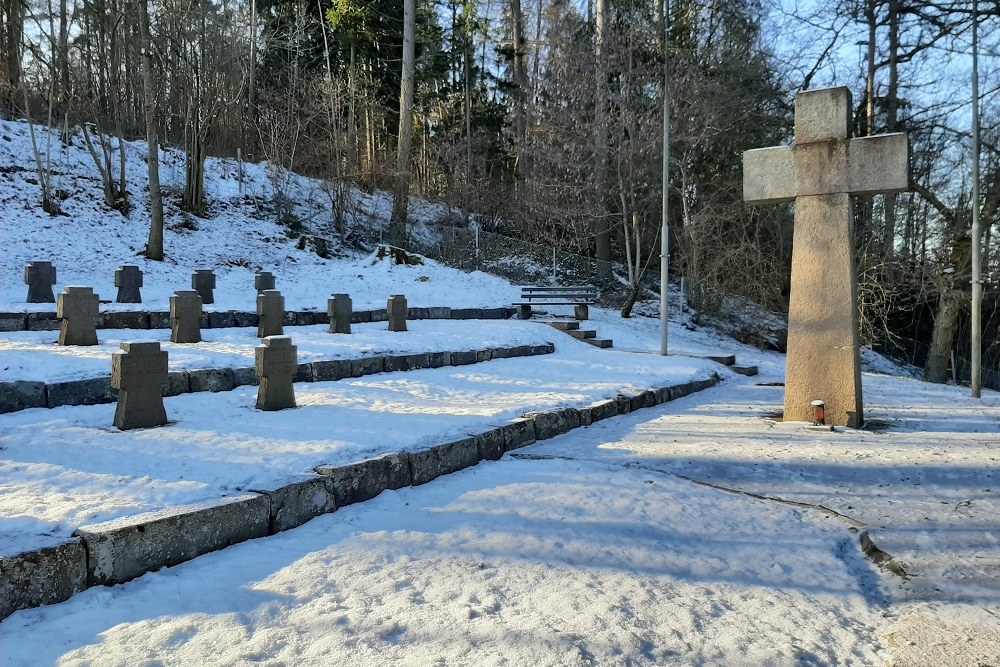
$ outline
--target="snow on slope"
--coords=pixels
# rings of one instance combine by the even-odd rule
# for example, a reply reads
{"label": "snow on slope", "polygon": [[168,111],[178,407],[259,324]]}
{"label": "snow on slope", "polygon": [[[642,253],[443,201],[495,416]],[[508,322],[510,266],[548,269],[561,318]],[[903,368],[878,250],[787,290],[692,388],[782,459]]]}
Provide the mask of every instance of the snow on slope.
{"label": "snow on slope", "polygon": [[[384,307],[389,294],[405,293],[412,306],[447,305],[461,307],[509,305],[518,293],[508,282],[480,272],[461,273],[430,261],[424,266],[400,266],[348,251],[342,259],[324,260],[310,251],[300,251],[267,209],[275,193],[273,168],[266,163],[244,163],[244,186],[241,194],[236,160],[207,158],[205,185],[210,217],[200,219],[180,211],[178,206],[184,182],[184,154],[176,150],[160,151],[161,179],[165,197],[165,262],[151,262],[142,257],[149,229],[145,141],[125,142],[128,181],[133,209],[126,217],[103,203],[100,180],[80,132],[72,133],[66,146],[54,130],[48,142],[44,128],[36,126],[36,136],[43,153],[50,144],[54,189],[67,194],[60,204],[64,215],[51,216],[43,211],[27,123],[0,121],[0,308],[6,310],[52,310],[52,305],[24,303],[23,266],[31,260],[54,260],[58,274],[57,291],[66,285],[90,285],[105,300],[114,301],[113,271],[122,264],[136,264],[144,271],[143,306],[110,304],[108,310],[166,309],[169,295],[179,289],[190,289],[190,275],[195,268],[214,268],[217,272],[216,304],[206,310],[255,309],[254,272],[260,269],[274,272],[289,309],[324,308],[332,292],[351,293],[356,308]],[[323,230],[332,224],[330,200],[319,181],[287,173],[287,195],[294,203],[294,214],[310,228]],[[367,194],[352,188],[348,224],[382,228],[387,220],[392,200],[384,193]],[[445,208],[412,199],[411,219],[423,223],[444,215]]]}

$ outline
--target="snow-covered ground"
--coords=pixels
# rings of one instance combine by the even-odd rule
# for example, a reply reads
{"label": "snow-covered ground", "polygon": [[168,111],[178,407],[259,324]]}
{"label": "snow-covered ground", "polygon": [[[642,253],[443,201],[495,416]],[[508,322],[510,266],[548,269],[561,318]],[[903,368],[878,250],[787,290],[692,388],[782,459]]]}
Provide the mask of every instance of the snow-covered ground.
{"label": "snow-covered ground", "polygon": [[[98,330],[99,345],[87,347],[56,345],[57,332],[9,332],[0,340],[0,378],[54,382],[111,375],[111,356],[126,341],[158,341],[168,353],[170,370],[254,366],[255,348],[261,343],[254,328],[203,329],[203,342],[196,344],[171,344],[169,330]],[[386,323],[354,324],[350,335],[330,335],[327,325],[285,327],[285,334],[291,336],[298,349],[299,363],[387,354],[473,350],[500,346],[539,345],[558,340],[565,343],[568,337],[542,324],[507,321],[444,320],[408,321],[408,332],[388,332]]]}
{"label": "snow-covered ground", "polygon": [[529,411],[569,405],[584,406],[615,395],[707,377],[718,365],[693,358],[648,358],[597,349],[561,334],[555,355],[501,360],[469,366],[383,374],[335,382],[296,385],[297,410],[262,412],[255,410],[256,387],[242,387],[230,392],[189,394],[165,399],[170,426],[121,432],[111,427],[115,405],[81,406],[29,410],[0,416],[3,449],[0,472],[0,553],[8,554],[61,540],[81,525],[255,488],[276,488],[285,481],[325,463],[348,463],[380,454],[444,443],[483,431]]}
{"label": "snow-covered ground", "polygon": [[589,462],[520,460],[505,457],[415,488],[383,493],[378,499],[324,516],[290,532],[245,543],[113,588],[93,588],[58,606],[20,612],[0,624],[0,663],[7,665],[265,664],[434,665],[812,665],[877,664],[887,651],[879,633],[888,626],[887,605],[877,589],[879,580],[843,525],[812,513],[717,492],[668,476]]}

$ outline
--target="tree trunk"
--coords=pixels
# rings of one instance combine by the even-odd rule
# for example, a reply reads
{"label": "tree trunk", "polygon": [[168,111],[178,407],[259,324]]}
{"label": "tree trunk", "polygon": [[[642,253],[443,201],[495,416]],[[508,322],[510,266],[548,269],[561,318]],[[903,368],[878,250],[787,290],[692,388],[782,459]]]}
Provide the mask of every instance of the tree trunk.
{"label": "tree trunk", "polygon": [[395,187],[389,232],[390,240],[398,245],[405,241],[410,179],[410,173],[415,63],[415,0],[404,0],[404,26],[399,121]]}
{"label": "tree trunk", "polygon": [[608,153],[607,136],[608,119],[607,102],[607,78],[605,58],[605,46],[606,0],[596,0],[595,23],[595,50],[596,68],[594,155],[594,209],[592,229],[596,244],[595,255],[598,261],[599,273],[610,276],[610,230],[607,223],[606,202],[606,166]]}
{"label": "tree trunk", "polygon": [[157,124],[157,105],[152,72],[150,25],[147,0],[139,0],[140,12],[139,20],[141,37],[142,69],[147,148],[147,158],[150,210],[150,228],[145,255],[148,259],[160,261],[164,260],[163,234],[163,209],[159,175]]}
{"label": "tree trunk", "polygon": [[527,76],[523,16],[520,0],[510,0],[514,55],[513,64],[515,137],[517,156],[516,171],[523,174],[524,167],[526,136],[526,97],[528,85]]}
{"label": "tree trunk", "polygon": [[[892,133],[897,131],[898,115],[898,61],[899,39],[899,0],[889,0],[888,5],[889,37],[889,79],[886,94],[886,131]],[[897,198],[895,194],[885,195],[884,202],[884,219],[882,240],[881,245],[883,256],[887,261],[892,258],[894,251],[895,230],[896,224],[896,204]]]}

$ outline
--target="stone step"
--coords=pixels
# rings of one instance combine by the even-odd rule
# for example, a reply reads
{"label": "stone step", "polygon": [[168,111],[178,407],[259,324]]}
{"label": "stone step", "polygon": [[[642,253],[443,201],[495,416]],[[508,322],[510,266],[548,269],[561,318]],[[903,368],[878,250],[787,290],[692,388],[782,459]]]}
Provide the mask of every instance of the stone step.
{"label": "stone step", "polygon": [[544,323],[558,330],[565,331],[569,331],[578,330],[580,326],[580,323],[575,321],[547,321]]}
{"label": "stone step", "polygon": [[579,340],[589,339],[596,338],[596,330],[581,330],[578,329],[574,330],[567,330],[564,332]]}
{"label": "stone step", "polygon": [[592,345],[599,348],[611,348],[614,342],[610,339],[586,338],[582,341]]}
{"label": "stone step", "polygon": [[733,366],[736,362],[734,353],[729,355],[707,355],[702,358],[728,366]]}
{"label": "stone step", "polygon": [[758,375],[758,368],[756,365],[744,366],[738,366],[734,365],[730,367],[730,371],[731,370],[742,375],[749,376],[754,376]]}

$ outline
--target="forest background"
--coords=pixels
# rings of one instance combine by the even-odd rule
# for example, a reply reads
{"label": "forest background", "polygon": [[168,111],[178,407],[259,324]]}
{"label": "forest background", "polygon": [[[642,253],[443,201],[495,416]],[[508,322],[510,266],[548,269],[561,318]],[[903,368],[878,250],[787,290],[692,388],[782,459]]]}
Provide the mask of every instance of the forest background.
{"label": "forest background", "polygon": [[[1000,1],[846,0],[816,3],[737,0],[0,0],[0,115],[45,124],[67,141],[80,136],[91,152],[109,216],[130,214],[135,196],[148,197],[151,220],[146,257],[163,259],[163,209],[201,218],[213,216],[204,185],[206,155],[269,162],[274,189],[260,208],[297,235],[304,230],[280,183],[290,172],[323,179],[332,219],[307,224],[346,246],[364,234],[346,223],[353,187],[396,192],[389,239],[405,247],[409,234],[405,193],[449,205],[440,228],[476,231],[517,242],[593,259],[597,280],[626,316],[655,284],[660,243],[664,95],[670,100],[670,265],[693,311],[751,339],[768,337],[749,312],[787,312],[792,232],[790,206],[748,207],[742,203],[742,151],[790,142],[794,93],[830,84],[852,88],[856,136],[905,131],[911,140],[912,193],[857,200],[855,225],[864,342],[880,350],[924,367],[927,379],[939,382],[968,374],[972,210],[980,211],[983,255],[983,355],[986,386],[1000,384]],[[161,188],[156,160],[149,161],[149,190],[127,182],[121,141],[139,139],[185,151],[184,188]],[[971,172],[971,39],[974,11],[980,26],[981,196],[973,202]],[[52,165],[44,147],[36,147],[40,207],[57,217],[66,193],[52,186]],[[412,2],[413,86],[408,95],[404,48]]]}

